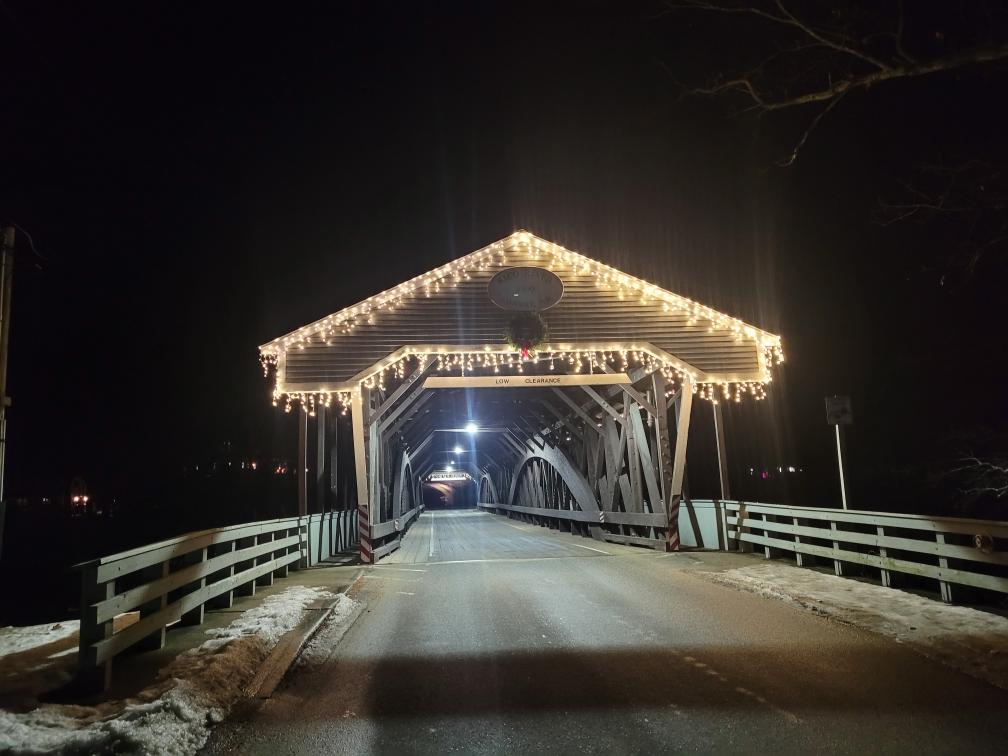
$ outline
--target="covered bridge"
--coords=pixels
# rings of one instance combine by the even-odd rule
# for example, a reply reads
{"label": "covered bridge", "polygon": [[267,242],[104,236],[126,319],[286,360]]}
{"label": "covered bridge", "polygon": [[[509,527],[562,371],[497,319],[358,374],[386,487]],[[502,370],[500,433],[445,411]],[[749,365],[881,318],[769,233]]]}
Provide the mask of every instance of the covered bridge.
{"label": "covered bridge", "polygon": [[351,419],[361,559],[369,564],[398,547],[403,532],[422,508],[424,484],[434,476],[475,486],[480,505],[497,512],[547,516],[588,537],[673,550],[680,548],[679,515],[691,408],[695,397],[714,402],[721,464],[725,453],[718,401],[763,397],[774,365],[783,360],[780,337],[521,230],[501,240],[260,346],[266,372],[275,372],[274,403],[299,413],[299,501],[305,514],[308,420],[315,417],[322,447],[326,414],[350,412]]}

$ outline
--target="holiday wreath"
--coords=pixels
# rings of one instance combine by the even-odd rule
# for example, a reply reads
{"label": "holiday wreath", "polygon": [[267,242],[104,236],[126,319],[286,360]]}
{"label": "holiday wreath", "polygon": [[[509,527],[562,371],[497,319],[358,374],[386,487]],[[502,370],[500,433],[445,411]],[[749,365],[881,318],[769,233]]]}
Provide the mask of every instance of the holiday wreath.
{"label": "holiday wreath", "polygon": [[516,314],[508,321],[505,336],[508,343],[516,349],[520,350],[522,358],[527,358],[530,352],[548,339],[548,330],[547,323],[541,315],[529,312]]}

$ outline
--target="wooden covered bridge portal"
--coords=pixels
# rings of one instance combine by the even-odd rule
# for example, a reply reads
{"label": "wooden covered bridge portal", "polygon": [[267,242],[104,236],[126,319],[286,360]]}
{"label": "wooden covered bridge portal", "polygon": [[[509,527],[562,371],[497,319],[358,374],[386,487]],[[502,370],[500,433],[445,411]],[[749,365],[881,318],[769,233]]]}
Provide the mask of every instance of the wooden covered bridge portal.
{"label": "wooden covered bridge portal", "polygon": [[461,470],[477,484],[480,505],[496,512],[563,522],[574,532],[597,539],[676,550],[680,547],[679,514],[692,405],[696,397],[712,401],[725,499],[724,438],[719,401],[763,396],[774,365],[782,360],[780,337],[520,230],[508,237],[260,346],[266,372],[275,371],[274,403],[299,412],[299,501],[305,515],[307,426],[310,416],[324,429],[326,413],[350,413],[351,419],[361,560],[370,564],[397,548],[404,532],[422,509],[422,484],[432,474]]}

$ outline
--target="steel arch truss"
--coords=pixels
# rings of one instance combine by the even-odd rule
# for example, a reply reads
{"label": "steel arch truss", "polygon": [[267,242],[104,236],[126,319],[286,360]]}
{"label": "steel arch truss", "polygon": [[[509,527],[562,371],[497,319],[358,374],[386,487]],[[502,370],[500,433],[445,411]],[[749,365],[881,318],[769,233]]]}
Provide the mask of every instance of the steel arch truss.
{"label": "steel arch truss", "polygon": [[[679,548],[679,511],[685,477],[685,452],[693,393],[677,391],[669,408],[663,376],[657,373],[637,377],[636,385],[645,380],[649,388],[640,391],[633,385],[612,387],[601,393],[588,385],[580,387],[578,402],[562,389],[552,388],[553,398],[539,400],[553,422],[538,425],[520,416],[507,428],[506,445],[513,453],[513,469],[493,481],[497,491],[508,491],[505,500],[487,498],[488,487],[480,486],[480,505],[487,509],[603,540],[674,550]],[[695,536],[702,545],[701,535],[690,512]]]}
{"label": "steel arch truss", "polygon": [[[527,389],[521,400],[514,392],[494,401],[492,393],[479,400],[494,406],[491,420],[462,466],[476,484],[481,508],[603,540],[671,550],[679,549],[679,510],[684,488],[686,445],[693,395],[690,387],[675,392],[670,405],[664,375],[639,370],[630,375],[630,384]],[[422,509],[422,483],[439,465],[434,440],[440,432],[461,431],[458,410],[451,407],[452,394],[424,388],[423,378],[431,369],[432,363],[410,374],[391,392],[363,387],[353,398],[352,412],[362,560],[369,564],[398,547],[403,533]],[[699,530],[694,526],[697,542],[701,544]]]}

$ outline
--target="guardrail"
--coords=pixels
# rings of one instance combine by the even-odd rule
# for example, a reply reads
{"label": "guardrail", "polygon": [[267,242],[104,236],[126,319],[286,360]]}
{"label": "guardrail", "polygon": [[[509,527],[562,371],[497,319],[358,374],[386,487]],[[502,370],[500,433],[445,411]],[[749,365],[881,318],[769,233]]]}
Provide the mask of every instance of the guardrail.
{"label": "guardrail", "polygon": [[[78,686],[90,689],[108,689],[112,659],[127,648],[154,649],[163,647],[166,627],[180,621],[183,625],[201,624],[205,606],[230,607],[235,595],[253,595],[257,586],[271,585],[274,578],[286,576],[287,570],[307,566],[307,543],[308,518],[296,517],[256,522],[196,532],[76,565],[81,574],[81,616],[78,667]],[[138,621],[113,632],[113,620],[118,614],[139,611]]]}
{"label": "guardrail", "polygon": [[844,575],[846,565],[856,564],[879,569],[882,585],[892,586],[895,572],[937,580],[943,601],[953,601],[953,585],[969,586],[1008,594],[1008,522],[849,510],[724,501],[726,540],[737,545],[762,546],[766,557],[771,558],[781,551],[793,552],[800,567],[808,556],[832,560],[836,575]]}
{"label": "guardrail", "polygon": [[371,537],[376,544],[380,539],[387,538],[385,542],[374,549],[374,562],[395,550],[401,545],[402,537],[412,522],[425,509],[421,503],[394,519],[386,522],[371,525]]}
{"label": "guardrail", "polygon": [[[497,514],[513,513],[538,524],[581,523],[582,534],[587,535],[585,525],[602,526],[601,539],[610,542],[664,549],[665,539],[628,535],[609,531],[607,527],[626,525],[641,527],[665,528],[667,524],[667,514],[656,513],[609,511],[597,512],[479,502],[477,508]],[[721,503],[708,500],[684,501],[679,511],[679,527],[682,547],[691,549],[724,550],[724,540]]]}
{"label": "guardrail", "polygon": [[338,555],[357,551],[358,537],[358,521],[357,508],[311,514],[306,518],[308,523],[307,554],[308,564],[313,565]]}

